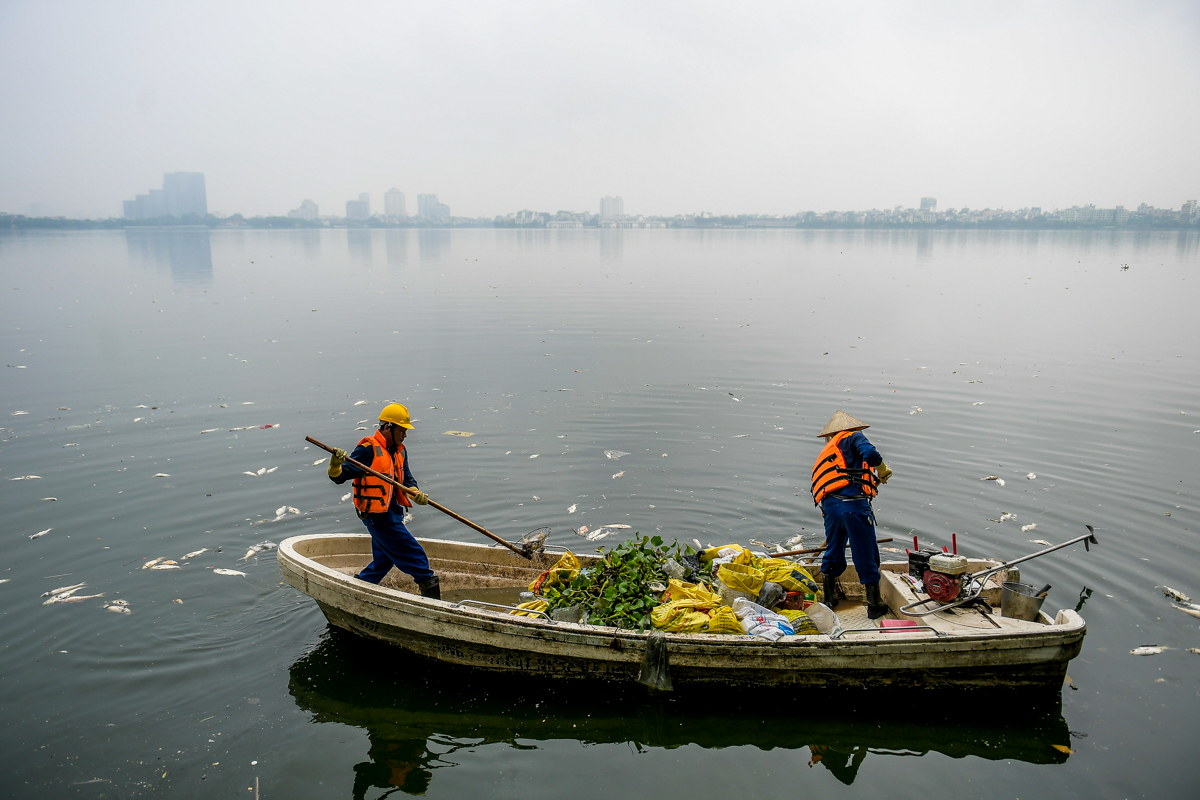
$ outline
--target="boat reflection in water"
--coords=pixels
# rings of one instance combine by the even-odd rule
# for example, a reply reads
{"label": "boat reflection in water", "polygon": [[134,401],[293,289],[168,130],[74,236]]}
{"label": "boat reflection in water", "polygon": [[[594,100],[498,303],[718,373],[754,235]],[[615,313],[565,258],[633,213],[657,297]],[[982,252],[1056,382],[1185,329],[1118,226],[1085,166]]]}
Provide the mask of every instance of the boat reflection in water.
{"label": "boat reflection in water", "polygon": [[[354,766],[354,798],[363,798],[370,788],[395,789],[418,795],[428,788],[435,771],[459,765],[467,751],[502,742],[516,749],[536,749],[536,742],[573,740],[588,744],[627,744],[638,749],[698,746],[711,749],[749,746],[764,750],[796,751],[794,765],[826,768],[845,785],[853,782],[866,757],[942,755],[1047,764],[1065,763],[1071,739],[1058,695],[1032,694],[1015,703],[1010,689],[999,699],[979,693],[827,692],[799,691],[794,699],[784,689],[760,693],[745,691],[713,697],[711,692],[652,697],[641,687],[603,686],[602,693],[585,683],[490,675],[426,660],[401,650],[332,629],[317,647],[290,667],[289,694],[318,723],[333,722],[365,729],[370,743],[366,760]],[[955,709],[951,714],[937,710],[943,705]]]}

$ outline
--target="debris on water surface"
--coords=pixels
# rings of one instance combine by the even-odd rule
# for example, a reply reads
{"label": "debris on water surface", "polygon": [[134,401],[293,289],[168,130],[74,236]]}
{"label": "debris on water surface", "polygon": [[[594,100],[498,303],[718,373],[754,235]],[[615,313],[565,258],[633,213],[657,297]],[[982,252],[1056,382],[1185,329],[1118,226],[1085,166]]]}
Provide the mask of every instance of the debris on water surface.
{"label": "debris on water surface", "polygon": [[151,567],[152,570],[177,570],[182,568],[173,562],[164,562]]}
{"label": "debris on water surface", "polygon": [[1194,654],[1200,655],[1200,648],[1187,648],[1187,651]]}
{"label": "debris on water surface", "polygon": [[33,540],[44,536],[53,530],[51,527],[50,529],[46,529],[34,534],[29,536],[30,539]]}
{"label": "debris on water surface", "polygon": [[132,613],[128,601],[121,599],[106,601],[103,607],[103,609],[115,613],[119,613],[128,615]]}
{"label": "debris on water surface", "polygon": [[623,476],[625,473],[625,471],[620,471],[612,475],[613,480]]}
{"label": "debris on water surface", "polygon": [[1172,648],[1164,646],[1152,645],[1145,645],[1134,648],[1130,652],[1129,654],[1141,656],[1151,656],[1160,654],[1163,652]]}
{"label": "debris on water surface", "polygon": [[183,603],[182,599],[178,598],[177,598],[172,601],[172,602],[176,604],[183,604]]}
{"label": "debris on water surface", "polygon": [[76,447],[81,446],[77,443],[67,443],[61,446],[64,448],[71,447]]}
{"label": "debris on water surface", "polygon": [[577,504],[573,504],[567,509],[567,513],[574,513],[577,509]]}
{"label": "debris on water surface", "polygon": [[1033,530],[1037,527],[1037,523],[1030,523],[1032,524],[1025,525],[1021,527],[1022,532],[1027,532]]}
{"label": "debris on water surface", "polygon": [[81,583],[69,586],[60,587],[46,592],[40,596],[43,597],[53,596],[69,592],[74,592],[86,586],[86,582],[81,582]]}
{"label": "debris on water surface", "polygon": [[40,499],[43,501],[49,501],[56,502],[58,498],[54,497],[45,497]]}
{"label": "debris on water surface", "polygon": [[540,454],[533,454],[529,456],[530,459],[534,459],[538,457],[539,457]]}
{"label": "debris on water surface", "polygon": [[1015,519],[1017,515],[1013,513],[1009,512],[1002,512],[1001,516],[997,519],[988,518],[988,521],[993,521],[998,523],[1002,523],[1011,519]]}
{"label": "debris on water surface", "polygon": [[1176,605],[1178,606],[1172,606],[1178,610],[1197,618],[1200,618],[1200,611],[1192,608]]}
{"label": "debris on water surface", "polygon": [[31,412],[27,411],[14,411],[11,415],[14,416],[27,415]]}
{"label": "debris on water surface", "polygon": [[917,413],[920,413],[924,410],[918,406],[911,406],[908,414],[913,415]]}
{"label": "debris on water surface", "polygon": [[354,403],[355,406],[367,405],[370,402],[366,400],[359,400]]}
{"label": "debris on water surface", "polygon": [[226,576],[236,576],[247,577],[246,573],[236,570],[221,568],[214,568],[213,570],[214,574]]}
{"label": "debris on water surface", "polygon": [[577,535],[583,535],[587,533],[589,529],[587,525],[583,525],[577,530],[573,529]]}
{"label": "debris on water surface", "polygon": [[11,481],[20,481],[37,479],[41,479],[41,476],[35,475],[24,475],[8,479]]}
{"label": "debris on water surface", "polygon": [[1070,755],[1073,751],[1069,746],[1057,744],[1050,745],[1055,749],[1059,751]]}
{"label": "debris on water surface", "polygon": [[589,541],[597,541],[605,538],[615,532],[602,527],[601,527],[586,535],[586,539]]}
{"label": "debris on water surface", "polygon": [[0,579],[0,584],[4,584],[5,583],[10,582],[11,579],[10,579],[4,578],[6,579]]}
{"label": "debris on water surface", "polygon": [[204,434],[221,431],[219,430],[222,430],[218,428],[214,428],[212,429],[208,429],[200,431],[200,434]]}
{"label": "debris on water surface", "polygon": [[462,437],[469,437],[475,434],[472,432],[461,431],[453,430],[443,431],[443,435],[448,435]]}
{"label": "debris on water surface", "polygon": [[318,459],[312,463],[312,466],[315,466],[320,465],[326,462],[326,459]]}
{"label": "debris on water surface", "polygon": [[1005,485],[1005,481],[1002,479],[994,475],[990,475],[979,479],[982,481],[995,481],[998,485],[1003,486]]}
{"label": "debris on water surface", "polygon": [[340,499],[341,502],[344,502],[348,500],[352,497],[352,493],[345,493]]}
{"label": "debris on water surface", "polygon": [[1163,591],[1164,595],[1170,598],[1183,603],[1192,603],[1191,598],[1179,591],[1167,586],[1155,586]]}
{"label": "debris on water surface", "polygon": [[164,473],[157,473],[152,477],[157,478],[165,478],[170,477],[170,474]]}
{"label": "debris on water surface", "polygon": [[618,460],[624,456],[630,455],[630,453],[617,450],[605,450],[604,455],[608,458],[614,460]]}
{"label": "debris on water surface", "polygon": [[183,560],[187,560],[198,556],[206,552],[207,552],[208,548],[201,548],[201,549],[187,553],[182,558]]}
{"label": "debris on water surface", "polygon": [[1048,541],[1040,539],[1036,540],[1030,540],[1030,543],[1032,543],[1044,546],[1049,546],[1052,544]]}
{"label": "debris on water surface", "polygon": [[979,402],[973,402],[972,404],[973,406],[977,406],[985,404],[984,400]]}
{"label": "debris on water surface", "polygon": [[141,567],[143,569],[147,569],[152,567],[156,564],[160,562],[165,560],[165,557],[160,557],[158,558],[152,559],[145,562]]}
{"label": "debris on water surface", "polygon": [[741,434],[737,435],[735,435],[731,438],[746,438],[750,436],[750,434]]}
{"label": "debris on water surface", "polygon": [[1032,480],[1036,479],[1037,475],[1036,474],[1031,472],[1026,475],[1027,480]]}

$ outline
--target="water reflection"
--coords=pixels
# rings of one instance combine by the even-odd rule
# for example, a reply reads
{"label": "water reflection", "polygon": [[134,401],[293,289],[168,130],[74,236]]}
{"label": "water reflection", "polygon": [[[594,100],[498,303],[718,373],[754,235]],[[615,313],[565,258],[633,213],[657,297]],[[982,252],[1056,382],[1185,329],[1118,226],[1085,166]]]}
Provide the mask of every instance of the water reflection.
{"label": "water reflection", "polygon": [[408,238],[408,232],[400,229],[387,229],[384,234],[385,238],[386,256],[387,262],[390,267],[403,267],[407,262]]}
{"label": "water reflection", "polygon": [[452,231],[447,229],[419,229],[418,234],[418,247],[420,261],[424,264],[432,264],[440,261],[450,255]]}
{"label": "water reflection", "polygon": [[148,229],[128,228],[124,230],[128,252],[131,260],[139,260],[170,271],[172,278],[178,282],[193,283],[197,282],[211,283],[213,278],[210,233],[207,229]]}
{"label": "water reflection", "polygon": [[[797,692],[795,700],[782,693],[714,691],[651,698],[642,687],[605,687],[539,679],[489,678],[474,672],[433,664],[390,647],[331,629],[319,645],[290,668],[289,694],[318,723],[336,723],[365,729],[369,744],[364,760],[353,766],[354,797],[362,798],[371,787],[419,795],[428,789],[436,770],[456,766],[471,758],[484,758],[484,745],[504,745],[516,749],[537,749],[539,741],[575,740],[585,744],[627,744],[631,747],[673,749],[696,745],[707,750],[746,746],[777,753],[784,764],[826,769],[844,784],[852,784],[866,758],[918,757],[933,753],[956,758],[974,757],[1040,764],[1062,764],[1070,756],[1055,748],[1071,742],[1058,695],[1022,695],[1016,704],[1010,691],[999,698],[977,694],[881,693],[823,694],[819,703],[811,693]],[[386,671],[363,666],[387,664]]]}
{"label": "water reflection", "polygon": [[372,262],[372,230],[361,228],[350,228],[346,230],[349,254],[352,261],[358,261],[369,266]]}

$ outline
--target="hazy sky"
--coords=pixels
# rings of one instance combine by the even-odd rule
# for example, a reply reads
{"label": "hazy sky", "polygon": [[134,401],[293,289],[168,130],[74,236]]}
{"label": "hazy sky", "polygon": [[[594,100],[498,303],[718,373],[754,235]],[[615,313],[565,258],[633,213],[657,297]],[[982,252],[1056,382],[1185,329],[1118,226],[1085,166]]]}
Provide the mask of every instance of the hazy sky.
{"label": "hazy sky", "polygon": [[380,211],[383,191],[394,185],[406,193],[411,213],[417,193],[434,192],[459,216],[488,216],[520,210],[597,210],[601,195],[623,195],[627,213],[770,213],[916,205],[921,195],[937,196],[941,208],[1148,204],[1175,208],[1200,194],[1200,2],[902,3],[497,2],[493,3],[185,3],[0,2],[0,210],[27,214],[33,201],[57,213],[119,215],[121,200],[160,185],[164,171],[200,171],[206,174],[210,210],[279,215],[310,197],[327,213],[344,213],[344,201],[366,190]]}

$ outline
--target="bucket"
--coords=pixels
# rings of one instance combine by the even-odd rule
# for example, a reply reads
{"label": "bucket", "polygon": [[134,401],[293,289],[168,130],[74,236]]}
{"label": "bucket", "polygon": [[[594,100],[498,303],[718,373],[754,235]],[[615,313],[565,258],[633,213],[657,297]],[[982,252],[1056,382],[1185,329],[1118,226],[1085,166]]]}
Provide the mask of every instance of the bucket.
{"label": "bucket", "polygon": [[1001,611],[1003,617],[1028,621],[1037,621],[1038,614],[1045,598],[1036,598],[1037,587],[1013,581],[1007,581],[1002,584],[1001,605]]}

